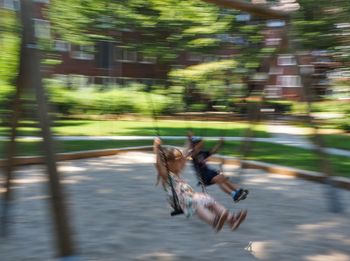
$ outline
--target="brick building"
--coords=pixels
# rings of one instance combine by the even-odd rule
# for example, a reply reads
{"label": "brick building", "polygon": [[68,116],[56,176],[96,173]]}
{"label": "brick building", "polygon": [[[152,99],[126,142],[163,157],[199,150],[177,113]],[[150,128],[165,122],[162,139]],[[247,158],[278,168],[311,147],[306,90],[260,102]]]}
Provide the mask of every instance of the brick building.
{"label": "brick building", "polygon": [[[90,46],[76,46],[59,39],[53,40],[53,48],[56,52],[54,57],[62,62],[58,64],[47,68],[43,71],[47,77],[53,77],[59,79],[66,85],[85,86],[89,84],[99,84],[103,85],[116,84],[124,84],[131,81],[136,81],[148,84],[164,83],[167,78],[167,74],[171,68],[169,65],[162,65],[153,57],[147,57],[140,53],[127,48],[123,43],[130,41],[142,41],[138,33],[126,30],[111,32],[117,41],[113,42],[107,41],[100,41]],[[263,32],[265,39],[265,47],[272,47],[280,50],[279,54],[262,62],[261,70],[248,79],[248,89],[262,91],[267,98],[303,99],[303,85],[300,74],[303,69],[308,68],[313,71],[313,79],[312,84],[317,94],[321,95],[327,92],[328,84],[326,76],[326,71],[336,66],[326,54],[291,54],[281,51],[286,49],[286,31],[284,21],[278,20],[266,20],[266,28]],[[214,54],[207,55],[195,53],[180,53],[176,62],[176,67],[183,67],[204,62],[230,58],[237,53],[236,46],[242,44],[242,37],[232,34],[223,34],[217,36],[223,44],[221,49]],[[49,0],[32,0],[35,4],[34,16],[35,32],[37,38],[51,39],[52,35],[49,22],[43,13],[45,5],[49,4]],[[15,10],[19,5],[17,0],[0,0],[3,7]],[[237,21],[249,24],[252,16],[243,13],[237,16]]]}
{"label": "brick building", "polygon": [[304,86],[311,89],[309,93],[314,98],[321,98],[329,92],[330,83],[327,77],[327,72],[340,66],[340,63],[334,62],[330,53],[323,51],[303,52],[289,53],[287,34],[284,21],[276,20],[270,20],[266,22],[266,28],[263,33],[265,38],[265,47],[272,47],[277,49],[277,54],[263,61],[259,72],[252,76],[249,81],[250,88],[263,92],[265,97],[269,99],[281,99],[306,100]]}

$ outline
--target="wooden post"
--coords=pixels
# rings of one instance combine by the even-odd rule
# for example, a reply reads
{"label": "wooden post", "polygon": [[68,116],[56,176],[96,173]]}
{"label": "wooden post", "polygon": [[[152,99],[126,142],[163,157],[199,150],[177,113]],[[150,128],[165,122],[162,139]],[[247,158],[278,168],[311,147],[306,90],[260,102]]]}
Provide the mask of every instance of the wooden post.
{"label": "wooden post", "polygon": [[[5,192],[4,197],[2,202],[1,225],[1,236],[5,237],[8,233],[8,219],[10,215],[11,201],[13,197],[13,192],[11,188],[11,183],[13,179],[14,163],[14,158],[16,154],[16,143],[17,129],[19,122],[21,111],[21,96],[25,88],[25,84],[28,80],[28,74],[25,73],[26,68],[24,63],[20,62],[19,65],[19,72],[16,81],[16,91],[13,100],[12,114],[8,115],[7,123],[10,130],[10,139],[6,146],[5,151],[6,155],[5,178]],[[22,38],[20,49],[20,61],[28,60],[28,54],[25,50],[25,44]]]}
{"label": "wooden post", "polygon": [[5,192],[4,197],[2,203],[1,226],[1,236],[5,237],[8,233],[8,228],[7,223],[10,211],[10,204],[12,197],[11,183],[13,178],[14,158],[16,154],[16,144],[17,128],[19,120],[20,110],[21,105],[20,98],[21,93],[23,85],[21,79],[22,66],[21,65],[19,76],[16,85],[16,91],[15,96],[13,99],[13,105],[11,117],[8,120],[11,133],[10,134],[10,139],[5,150],[6,155],[5,178]]}
{"label": "wooden post", "polygon": [[318,125],[314,120],[311,114],[312,110],[312,102],[315,96],[314,91],[312,87],[312,81],[311,79],[312,71],[307,70],[302,70],[300,60],[299,62],[299,57],[296,53],[296,49],[288,34],[291,30],[292,25],[289,21],[286,25],[287,47],[291,53],[294,53],[297,66],[303,90],[303,98],[307,104],[306,115],[307,113],[307,122],[309,126],[313,129],[312,142],[314,146],[314,150],[318,158],[320,168],[321,172],[325,175],[326,186],[326,196],[329,202],[329,210],[335,213],[339,213],[343,212],[343,207],[340,200],[338,193],[338,189],[333,186],[332,181],[332,176],[334,176],[334,173],[329,156],[325,150],[325,145],[323,139],[319,133]]}
{"label": "wooden post", "polygon": [[[325,174],[326,178],[327,188],[328,188],[327,193],[329,200],[330,211],[335,212],[342,212],[343,208],[338,195],[337,190],[332,184],[332,180],[333,172],[329,158],[325,152],[322,138],[318,133],[318,129],[317,125],[313,120],[311,116],[311,107],[313,91],[308,85],[311,82],[307,80],[310,75],[302,74],[299,65],[298,67],[300,76],[302,81],[304,93],[304,97],[307,102],[308,108],[307,110],[309,125],[314,128],[313,143],[315,147],[315,151],[320,161],[321,170]],[[249,3],[238,0],[201,0],[207,2],[212,3],[224,8],[240,10],[250,13],[256,16],[268,19],[281,19],[286,22],[285,33],[283,40],[281,51],[284,50],[291,50],[296,55],[296,53],[288,36],[288,32],[290,31],[290,15],[286,12],[269,9],[267,7]],[[243,154],[247,153],[250,149],[242,147]],[[251,134],[251,130],[248,130],[247,137]],[[298,66],[298,57],[296,56],[297,63]]]}
{"label": "wooden post", "polygon": [[63,189],[60,185],[60,180],[57,169],[56,163],[56,159],[50,127],[51,123],[49,118],[47,98],[42,83],[40,71],[40,62],[39,51],[37,47],[34,33],[33,18],[32,16],[33,10],[32,0],[21,0],[21,11],[22,33],[21,66],[23,66],[23,76],[30,88],[35,90],[36,99],[38,104],[38,116],[43,139],[45,161],[49,178],[49,183],[51,196],[52,210],[57,239],[58,256],[63,258],[68,257],[72,257],[74,254],[74,248],[71,235],[71,230],[68,223],[68,214],[65,206]]}

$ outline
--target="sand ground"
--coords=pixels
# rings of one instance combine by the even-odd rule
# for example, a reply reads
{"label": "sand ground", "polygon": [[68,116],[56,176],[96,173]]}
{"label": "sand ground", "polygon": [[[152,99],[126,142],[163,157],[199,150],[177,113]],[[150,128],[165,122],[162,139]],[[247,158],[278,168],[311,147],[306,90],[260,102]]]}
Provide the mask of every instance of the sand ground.
{"label": "sand ground", "polygon": [[[233,260],[244,261],[248,260],[289,261],[350,261],[350,191],[339,190],[339,194],[346,211],[342,215],[329,212],[327,190],[325,185],[289,177],[265,173],[259,170],[245,170],[243,183],[251,192],[248,199],[238,204],[233,204],[232,200],[215,186],[209,187],[209,193],[233,211],[243,208],[249,209],[248,218],[237,231],[232,232],[227,228],[216,234],[210,227],[195,217],[189,218],[182,216],[170,217],[162,188],[154,186],[155,181],[154,158],[152,154],[135,152],[108,157],[62,162],[58,163],[63,179],[77,250],[82,260],[96,261],[160,260],[168,261],[191,260]],[[48,261],[55,260],[56,251],[47,190],[47,183],[42,166],[27,166],[17,170],[11,220],[9,227],[11,234],[7,239],[0,239],[0,261]],[[192,169],[188,165],[185,176],[197,189]],[[228,174],[235,174],[235,169],[225,165]]]}

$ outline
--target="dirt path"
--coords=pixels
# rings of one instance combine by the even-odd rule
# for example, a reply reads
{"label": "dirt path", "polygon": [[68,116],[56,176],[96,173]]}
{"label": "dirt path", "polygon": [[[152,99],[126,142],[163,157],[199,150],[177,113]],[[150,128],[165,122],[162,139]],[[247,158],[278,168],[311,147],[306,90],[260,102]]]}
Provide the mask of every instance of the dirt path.
{"label": "dirt path", "polygon": [[[232,232],[227,228],[217,234],[208,226],[195,217],[187,219],[183,216],[170,217],[162,189],[154,186],[155,176],[153,165],[153,155],[145,153],[129,153],[117,156],[67,162],[60,162],[60,169],[64,176],[74,228],[74,234],[82,260],[97,261],[161,260],[168,261],[196,260],[200,261],[229,260],[308,261],[350,261],[350,255],[350,191],[340,191],[348,212],[341,215],[333,214],[328,211],[326,192],[324,185],[283,176],[267,174],[257,170],[250,170],[245,173],[244,186],[252,190],[249,198],[243,202],[234,205],[231,199],[215,187],[209,187],[210,193],[219,201],[231,209],[245,208],[249,210],[248,218],[238,231]],[[0,239],[0,261],[28,261],[53,261],[55,254],[46,187],[46,183],[41,167],[36,166],[18,169],[11,229],[13,233],[8,239]],[[187,166],[186,175],[192,185],[195,182],[191,168]]]}

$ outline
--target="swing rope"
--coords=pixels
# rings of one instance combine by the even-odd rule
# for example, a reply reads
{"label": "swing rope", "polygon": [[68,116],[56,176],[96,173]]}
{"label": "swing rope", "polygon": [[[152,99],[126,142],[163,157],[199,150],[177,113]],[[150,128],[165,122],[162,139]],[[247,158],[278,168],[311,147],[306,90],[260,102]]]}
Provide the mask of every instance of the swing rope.
{"label": "swing rope", "polygon": [[[200,185],[202,189],[202,192],[208,194],[208,192],[206,188],[209,185],[205,185],[201,173],[195,169],[195,174],[198,181],[198,185]],[[224,156],[221,160],[219,168],[221,173],[223,173],[223,165],[225,164],[225,160]],[[224,137],[226,135],[224,134],[227,128],[226,123],[224,131],[223,129],[220,137]],[[228,108],[229,108],[229,101],[227,101],[225,107]],[[191,146],[195,145],[192,143],[192,137],[190,140]],[[206,120],[208,120],[208,119],[206,116]],[[201,132],[202,134],[202,130],[201,128]],[[205,115],[207,116],[207,114]]]}
{"label": "swing rope", "polygon": [[[162,147],[163,146],[159,146],[159,150],[161,154],[162,161],[165,165],[166,170],[167,174],[168,182],[170,186],[172,194],[173,204],[173,209],[175,209],[171,212],[171,216],[179,215],[184,213],[180,206],[178,197],[174,187],[173,180],[170,174],[169,166],[168,164],[168,160]],[[151,98],[151,93],[148,94],[149,102],[151,105],[152,114],[153,124],[155,131],[157,137],[160,138],[160,133],[158,125],[157,117],[152,97]]]}

